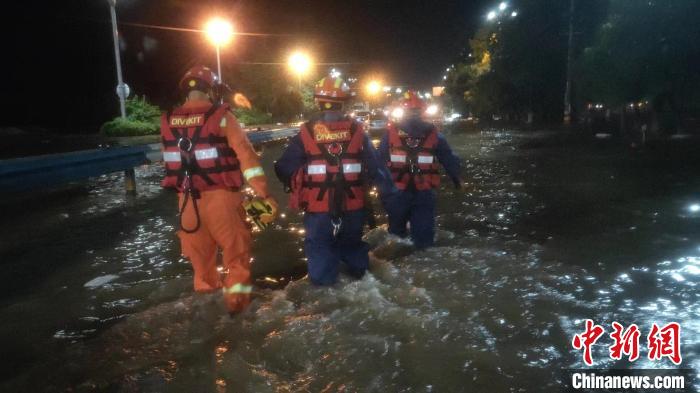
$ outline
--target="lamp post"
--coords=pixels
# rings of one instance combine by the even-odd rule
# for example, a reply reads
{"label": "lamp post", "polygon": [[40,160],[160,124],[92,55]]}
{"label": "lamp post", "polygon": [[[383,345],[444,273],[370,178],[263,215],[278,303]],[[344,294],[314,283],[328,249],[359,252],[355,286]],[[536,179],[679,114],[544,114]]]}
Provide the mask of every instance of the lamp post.
{"label": "lamp post", "polygon": [[382,84],[380,81],[376,80],[371,80],[366,86],[366,91],[370,99],[370,102],[375,101],[373,104],[375,105],[377,104],[376,100],[379,94],[382,90]]}
{"label": "lamp post", "polygon": [[128,95],[128,87],[124,84],[123,80],[120,55],[119,42],[116,14],[116,0],[107,0],[110,6],[110,10],[112,27],[115,60],[118,84],[117,87],[117,92],[120,102],[120,113],[122,118],[126,118],[126,99]]}
{"label": "lamp post", "polygon": [[216,47],[217,66],[217,70],[219,81],[219,83],[222,83],[221,56],[221,48],[232,40],[233,36],[233,27],[230,22],[220,18],[213,18],[206,23],[204,30],[209,40]]}
{"label": "lamp post", "polygon": [[[300,96],[302,96],[302,100],[303,102],[302,81],[302,77],[307,74],[310,70],[312,65],[312,61],[309,55],[304,52],[300,51],[294,51],[290,56],[288,60],[288,66],[291,72],[296,75],[298,84],[298,88]],[[303,113],[300,113],[300,119],[303,119]]]}
{"label": "lamp post", "polygon": [[302,77],[307,74],[310,70],[312,62],[308,54],[300,51],[296,51],[290,55],[288,60],[288,64],[290,71],[296,75],[298,80],[298,87],[301,93],[301,87]]}
{"label": "lamp post", "polygon": [[566,80],[564,102],[564,112],[563,121],[564,125],[570,125],[571,121],[572,106],[571,102],[572,74],[573,46],[574,24],[574,0],[570,0],[569,23],[568,40],[566,69]]}
{"label": "lamp post", "polygon": [[[108,0],[111,18],[115,59],[118,85],[117,86],[117,93],[120,103],[120,114],[122,119],[126,119],[126,99],[129,94],[129,88],[123,81],[119,44],[119,38],[117,26],[116,11],[116,0]],[[134,167],[124,170],[124,179],[125,191],[130,198],[136,196],[136,180]]]}

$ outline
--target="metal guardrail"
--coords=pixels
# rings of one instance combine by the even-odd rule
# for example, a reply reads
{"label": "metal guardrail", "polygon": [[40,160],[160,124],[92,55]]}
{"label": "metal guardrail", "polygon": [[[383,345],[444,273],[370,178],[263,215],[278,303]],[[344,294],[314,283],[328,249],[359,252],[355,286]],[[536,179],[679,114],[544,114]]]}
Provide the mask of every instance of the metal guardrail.
{"label": "metal guardrail", "polygon": [[[145,164],[162,160],[161,144],[151,144],[125,147],[117,147],[20,158],[4,160],[0,160],[0,188],[7,192],[18,192],[41,188],[47,188],[119,171],[126,171],[127,190],[133,186],[133,168]],[[275,130],[253,131],[248,133],[249,140],[254,144],[261,144],[289,138],[293,136],[298,132],[298,128],[287,128]]]}

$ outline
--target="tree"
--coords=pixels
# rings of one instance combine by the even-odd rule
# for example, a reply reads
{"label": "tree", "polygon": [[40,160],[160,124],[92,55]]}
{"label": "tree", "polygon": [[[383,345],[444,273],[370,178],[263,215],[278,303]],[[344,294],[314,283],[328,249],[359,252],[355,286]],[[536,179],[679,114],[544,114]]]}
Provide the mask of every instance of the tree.
{"label": "tree", "polygon": [[[568,24],[569,2],[554,0],[522,0],[517,3],[517,17],[512,17],[509,12],[504,12],[496,19],[483,24],[469,42],[470,56],[462,60],[449,75],[447,90],[453,102],[463,101],[474,112],[483,117],[497,114],[514,119],[519,119],[532,112],[539,121],[559,122],[562,116],[565,79],[567,42],[566,33]],[[592,34],[605,9],[605,0],[594,0],[585,2],[585,8],[576,13],[575,24],[579,32],[576,42],[585,42]]]}
{"label": "tree", "polygon": [[594,44],[586,49],[577,63],[578,82],[585,98],[620,107],[630,102],[645,100],[656,103],[656,109],[662,111],[670,110],[678,115],[700,112],[700,77],[697,72],[700,67],[700,25],[696,22],[700,11],[700,2],[692,0],[656,1],[612,0],[606,21],[598,30]]}

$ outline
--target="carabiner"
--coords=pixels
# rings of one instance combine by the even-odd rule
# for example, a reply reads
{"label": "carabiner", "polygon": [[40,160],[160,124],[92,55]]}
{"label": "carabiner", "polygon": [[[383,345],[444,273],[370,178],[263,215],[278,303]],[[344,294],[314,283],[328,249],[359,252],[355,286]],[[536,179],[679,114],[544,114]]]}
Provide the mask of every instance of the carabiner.
{"label": "carabiner", "polygon": [[331,222],[333,229],[333,237],[337,237],[340,232],[342,224],[342,219],[338,217],[336,222],[332,217]]}

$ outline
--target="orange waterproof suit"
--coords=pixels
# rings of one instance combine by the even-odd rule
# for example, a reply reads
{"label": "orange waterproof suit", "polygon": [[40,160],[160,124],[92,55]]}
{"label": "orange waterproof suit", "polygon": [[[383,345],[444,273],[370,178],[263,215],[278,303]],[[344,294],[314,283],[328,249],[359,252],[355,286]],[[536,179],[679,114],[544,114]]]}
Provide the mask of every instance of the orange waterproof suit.
{"label": "orange waterproof suit", "polygon": [[[181,218],[182,228],[198,228],[193,232],[181,230],[177,233],[181,241],[182,254],[190,259],[194,270],[194,289],[198,292],[210,292],[223,288],[226,305],[230,312],[240,311],[249,304],[252,288],[250,280],[250,254],[252,239],[249,225],[245,221],[246,216],[242,206],[243,196],[238,190],[223,186],[201,191],[197,203],[199,222],[192,202],[186,204]],[[244,178],[259,197],[269,198],[266,177],[259,162],[259,158],[237,120],[229,111],[219,121],[220,135],[225,137],[228,145],[234,151]],[[188,100],[181,109],[191,112],[205,112],[213,105],[207,101]],[[222,251],[223,275],[217,269],[217,258],[219,247]],[[179,206],[183,206],[185,193],[179,192]]]}

